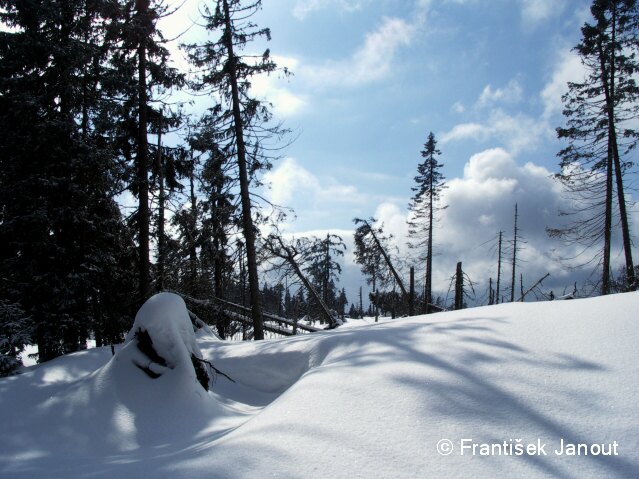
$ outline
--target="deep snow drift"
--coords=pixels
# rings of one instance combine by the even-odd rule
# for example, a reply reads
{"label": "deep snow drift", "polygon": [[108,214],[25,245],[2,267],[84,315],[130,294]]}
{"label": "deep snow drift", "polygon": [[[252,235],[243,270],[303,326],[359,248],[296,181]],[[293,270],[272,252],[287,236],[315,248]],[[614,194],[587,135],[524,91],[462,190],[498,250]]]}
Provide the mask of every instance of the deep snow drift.
{"label": "deep snow drift", "polygon": [[[333,477],[483,477],[639,478],[639,347],[639,292],[592,299],[485,307],[269,341],[231,344],[201,333],[194,343],[179,298],[164,296],[144,313],[138,325],[161,330],[152,341],[167,363],[165,369],[148,363],[134,343],[134,331],[113,359],[108,348],[85,351],[30,368],[19,376],[0,380],[0,477],[152,477],[156,478]],[[220,376],[208,393],[196,381],[187,358],[192,352],[200,353],[236,380],[235,384]],[[155,380],[133,362],[143,362],[160,375]],[[582,444],[581,455],[566,455],[571,444]],[[535,447],[516,456],[517,445]],[[178,336],[178,349],[163,341]],[[479,455],[492,445],[492,455]],[[148,321],[164,317],[152,327]]]}

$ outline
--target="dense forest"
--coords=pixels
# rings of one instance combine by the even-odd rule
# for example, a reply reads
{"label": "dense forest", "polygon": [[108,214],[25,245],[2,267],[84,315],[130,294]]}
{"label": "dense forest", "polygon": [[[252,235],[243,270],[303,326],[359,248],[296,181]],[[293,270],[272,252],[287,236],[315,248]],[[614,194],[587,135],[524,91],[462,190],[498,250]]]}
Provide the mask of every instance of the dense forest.
{"label": "dense forest", "polygon": [[[181,45],[190,62],[189,72],[176,69],[157,21],[173,12],[162,0],[0,0],[0,354],[0,376],[18,368],[25,345],[36,344],[39,362],[85,348],[89,337],[99,346],[122,342],[140,305],[157,291],[173,291],[183,295],[194,317],[215,325],[221,338],[264,339],[268,317],[315,320],[325,327],[337,327],[347,316],[412,315],[462,308],[472,301],[474,281],[464,273],[461,261],[451,276],[449,295],[432,287],[433,262],[437,260],[435,224],[448,207],[440,199],[446,183],[442,170],[446,160],[433,133],[426,134],[409,206],[409,258],[400,256],[391,235],[376,218],[354,218],[354,256],[372,292],[349,298],[339,283],[346,243],[338,235],[293,239],[279,232],[277,225],[290,210],[270,203],[259,194],[263,178],[292,136],[273,116],[270,103],[253,95],[251,80],[260,75],[290,73],[277,65],[268,49],[260,55],[249,55],[255,42],[270,39],[270,29],[253,24],[252,15],[261,8],[261,1],[217,0],[202,3],[202,26],[208,38],[202,43]],[[576,49],[588,73],[583,83],[571,83],[563,99],[565,123],[556,130],[563,142],[556,179],[574,201],[574,210],[560,213],[573,221],[562,227],[548,226],[548,235],[583,249],[581,262],[598,265],[597,294],[637,289],[637,270],[633,262],[627,179],[639,134],[634,128],[639,108],[636,74],[639,68],[639,8],[634,0],[594,0]],[[523,240],[518,224],[518,205],[513,204],[512,231],[495,231],[495,276],[489,280],[488,304],[523,300],[544,278],[525,290],[517,273]],[[196,118],[174,99],[178,91],[204,98],[210,105],[202,116]],[[611,231],[619,230],[623,238],[624,266],[620,275],[611,273]]]}

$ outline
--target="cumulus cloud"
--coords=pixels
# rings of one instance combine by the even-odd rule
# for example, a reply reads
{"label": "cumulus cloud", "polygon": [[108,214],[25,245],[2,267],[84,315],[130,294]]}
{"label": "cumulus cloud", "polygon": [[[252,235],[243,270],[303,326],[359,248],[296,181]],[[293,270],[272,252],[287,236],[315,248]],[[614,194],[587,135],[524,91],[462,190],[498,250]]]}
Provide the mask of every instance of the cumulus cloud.
{"label": "cumulus cloud", "polygon": [[375,31],[367,34],[362,45],[346,60],[333,61],[317,66],[309,65],[302,67],[301,73],[309,83],[318,87],[341,86],[355,86],[377,81],[388,76],[392,69],[394,58],[399,47],[410,44],[415,31],[415,26],[399,18],[390,18],[386,17]]}
{"label": "cumulus cloud", "polygon": [[[557,211],[569,209],[569,203],[560,184],[553,180],[551,171],[531,162],[519,164],[513,155],[502,148],[490,148],[471,156],[464,166],[463,175],[449,180],[442,196],[442,204],[449,207],[439,215],[434,234],[434,257],[433,286],[437,294],[446,294],[457,262],[462,261],[464,270],[475,283],[478,303],[485,303],[489,277],[497,280],[497,240],[499,232],[503,232],[502,294],[506,295],[510,286],[514,208],[518,204],[520,234],[522,240],[517,269],[516,293],[519,293],[519,274],[523,274],[524,288],[529,287],[548,272],[552,275],[544,283],[545,290],[554,290],[555,294],[562,294],[565,287],[571,290],[574,280],[581,285],[592,270],[582,270],[578,275],[566,269],[555,259],[554,250],[558,250],[565,256],[572,256],[578,249],[564,246],[547,236],[546,226],[559,227],[562,221]],[[372,205],[376,205],[373,215],[384,228],[385,233],[394,235],[392,243],[398,257],[406,261],[396,263],[403,277],[408,278],[408,266],[416,266],[416,278],[422,278],[424,273],[423,262],[416,260],[416,253],[407,247],[408,235],[406,201],[363,195],[352,187],[340,184],[329,178],[317,178],[293,160],[288,159],[268,175],[273,184],[272,199],[300,201],[300,197],[313,198],[315,209],[332,212],[363,207],[363,213],[352,213],[352,216],[368,216]],[[341,285],[346,287],[351,302],[364,282],[352,255],[352,230],[330,230],[343,237],[349,247],[343,260],[344,272]],[[297,233],[296,236],[323,235],[327,230]],[[639,234],[639,212],[634,212],[635,234]],[[619,264],[623,258],[617,257],[615,261]]]}
{"label": "cumulus cloud", "polygon": [[279,205],[290,205],[297,196],[302,195],[307,199],[316,204],[335,202],[346,204],[362,204],[365,200],[364,196],[353,186],[340,183],[331,177],[319,178],[308,171],[293,158],[286,158],[274,169],[265,174],[263,181],[271,186],[266,196],[270,201]]}
{"label": "cumulus cloud", "polygon": [[[477,296],[485,294],[489,276],[495,280],[497,266],[496,247],[499,230],[503,232],[504,250],[508,250],[508,241],[512,238],[514,209],[517,202],[519,211],[519,227],[524,241],[520,255],[522,262],[517,274],[519,288],[519,270],[524,275],[524,286],[528,286],[548,272],[553,276],[544,284],[561,292],[570,279],[570,273],[564,269],[552,258],[551,251],[559,246],[547,236],[545,229],[548,225],[557,225],[557,211],[566,205],[561,188],[551,177],[551,172],[533,163],[518,164],[513,156],[501,147],[485,150],[472,156],[465,165],[463,177],[451,179],[443,193],[442,203],[449,207],[441,214],[434,233],[434,288],[439,292],[446,292],[457,261],[462,261],[464,270],[478,285]],[[378,206],[374,216],[385,225],[385,230],[395,236],[395,244],[401,251],[400,255],[405,257],[409,254],[405,244],[407,240],[406,209],[393,202],[384,202]],[[502,278],[510,278],[509,259],[505,259],[502,271]],[[424,275],[419,263],[413,260],[418,270],[417,277]],[[510,283],[509,279],[502,282],[502,292]],[[510,253],[503,258],[510,258]]]}

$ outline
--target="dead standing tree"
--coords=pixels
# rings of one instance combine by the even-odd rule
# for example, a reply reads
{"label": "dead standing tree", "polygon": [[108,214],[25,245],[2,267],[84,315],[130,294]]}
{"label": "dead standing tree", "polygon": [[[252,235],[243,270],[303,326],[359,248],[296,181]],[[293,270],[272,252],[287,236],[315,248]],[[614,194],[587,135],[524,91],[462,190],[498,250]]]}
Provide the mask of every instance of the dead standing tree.
{"label": "dead standing tree", "polygon": [[455,282],[455,290],[454,309],[458,310],[463,308],[464,284],[462,266],[462,262],[458,262],[456,267]]}
{"label": "dead standing tree", "polygon": [[[465,300],[466,298],[472,301],[476,300],[474,285],[475,284],[467,274],[462,270],[462,263],[461,261],[456,264],[456,273],[451,277],[449,289],[445,301],[447,303],[449,293],[454,283],[454,300],[452,306],[454,310],[464,309],[466,306]],[[470,290],[471,293],[468,292],[467,285]]]}

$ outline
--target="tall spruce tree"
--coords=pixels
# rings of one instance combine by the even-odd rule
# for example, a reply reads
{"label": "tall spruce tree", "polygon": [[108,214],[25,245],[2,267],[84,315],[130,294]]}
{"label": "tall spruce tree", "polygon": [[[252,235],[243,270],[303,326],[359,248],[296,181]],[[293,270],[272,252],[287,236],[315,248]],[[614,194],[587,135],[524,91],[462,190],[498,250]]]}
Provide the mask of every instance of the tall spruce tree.
{"label": "tall spruce tree", "polygon": [[191,62],[203,73],[194,86],[200,91],[208,92],[222,101],[211,110],[217,117],[218,142],[220,149],[227,156],[235,159],[239,189],[241,229],[244,236],[253,324],[255,339],[264,339],[262,312],[260,306],[260,292],[257,266],[255,214],[258,203],[251,197],[251,185],[259,181],[257,176],[260,171],[271,166],[269,159],[264,153],[264,142],[283,133],[278,126],[271,126],[271,113],[267,104],[251,96],[250,80],[257,75],[272,73],[277,69],[268,49],[260,56],[242,56],[241,52],[249,43],[262,37],[270,39],[269,28],[260,29],[248,19],[261,7],[261,1],[245,2],[238,0],[216,0],[212,9],[208,4],[202,7],[206,29],[214,35],[219,34],[216,40],[197,45],[186,46]]}
{"label": "tall spruce tree", "polygon": [[[599,259],[602,264],[601,293],[610,293],[610,276],[613,215],[617,211],[622,234],[628,284],[629,289],[637,289],[631,249],[632,245],[625,194],[624,175],[632,166],[627,154],[636,146],[639,134],[631,125],[639,110],[639,91],[635,78],[639,65],[637,58],[637,36],[639,13],[636,0],[595,0],[590,7],[594,22],[582,26],[582,39],[575,49],[586,69],[587,76],[582,83],[569,83],[569,91],[563,98],[567,128],[557,128],[558,136],[568,141],[570,145],[559,152],[561,171],[556,176],[574,200],[574,210],[564,213],[574,219],[568,227],[549,229],[550,235],[580,246],[583,253],[604,243],[600,253],[590,258],[587,262]],[[616,209],[613,201],[616,191]]]}
{"label": "tall spruce tree", "polygon": [[[136,94],[137,106],[137,126],[135,164],[135,188],[138,198],[137,224],[138,229],[139,267],[139,289],[140,301],[144,302],[150,295],[152,291],[149,248],[151,215],[149,203],[149,175],[152,163],[150,159],[148,138],[151,106],[154,91],[161,87],[168,88],[182,83],[183,79],[182,75],[168,65],[168,51],[163,46],[163,37],[157,26],[157,20],[167,11],[163,1],[135,0],[135,11],[132,17],[130,36],[135,48],[135,59],[137,66],[137,89]],[[162,115],[155,115],[161,122]],[[159,125],[156,131],[162,131]]]}
{"label": "tall spruce tree", "polygon": [[424,159],[418,166],[418,175],[414,178],[416,186],[412,188],[414,194],[409,205],[409,247],[420,251],[418,256],[420,260],[426,260],[424,294],[424,312],[429,314],[432,301],[432,273],[433,251],[433,232],[436,219],[435,213],[448,207],[440,205],[441,193],[446,186],[441,171],[443,165],[438,162],[437,157],[442,153],[438,150],[434,134],[430,132],[421,154]]}
{"label": "tall spruce tree", "polygon": [[102,108],[100,101],[99,73],[108,43],[102,28],[110,12],[109,2],[87,2],[78,0],[63,2],[48,1],[34,2],[0,1],[2,23],[13,28],[0,32],[0,128],[3,132],[0,141],[0,239],[1,299],[17,305],[31,319],[40,362],[84,347],[91,328],[121,316],[121,311],[109,311],[102,306],[105,300],[103,286],[111,270],[125,253],[120,212],[113,200],[119,186],[118,169],[111,150],[95,127]]}

